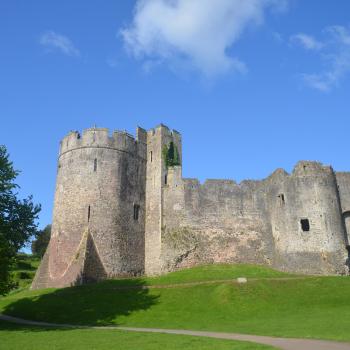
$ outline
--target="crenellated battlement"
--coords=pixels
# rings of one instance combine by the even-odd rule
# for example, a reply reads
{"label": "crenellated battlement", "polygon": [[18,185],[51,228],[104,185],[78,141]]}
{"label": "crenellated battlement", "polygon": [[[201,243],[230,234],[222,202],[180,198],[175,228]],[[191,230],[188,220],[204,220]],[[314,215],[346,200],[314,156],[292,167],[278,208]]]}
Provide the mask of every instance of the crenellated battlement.
{"label": "crenellated battlement", "polygon": [[60,147],[59,156],[76,149],[83,148],[107,148],[129,153],[145,158],[146,146],[145,139],[146,141],[146,131],[141,128],[137,128],[137,138],[125,131],[114,130],[111,135],[108,128],[98,128],[94,127],[83,130],[81,134],[77,131],[71,131],[68,135],[64,137],[60,143]]}
{"label": "crenellated battlement", "polygon": [[177,131],[175,129],[171,129],[165,125],[164,124],[160,124],[154,128],[149,129],[147,132],[148,137],[157,136],[161,134],[161,133],[166,136],[168,136],[174,139],[174,140],[178,140],[181,141],[181,134]]}

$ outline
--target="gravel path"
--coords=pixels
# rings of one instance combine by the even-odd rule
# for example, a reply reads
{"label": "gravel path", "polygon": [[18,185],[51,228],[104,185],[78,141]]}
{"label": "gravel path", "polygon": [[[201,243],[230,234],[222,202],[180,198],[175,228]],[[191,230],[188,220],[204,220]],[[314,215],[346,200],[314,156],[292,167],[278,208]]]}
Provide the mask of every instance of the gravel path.
{"label": "gravel path", "polygon": [[273,346],[285,350],[350,350],[350,343],[345,343],[332,341],[288,338],[283,338],[264,336],[241,334],[201,331],[179,330],[166,329],[144,328],[113,326],[80,326],[68,324],[59,324],[26,320],[10,316],[0,314],[0,319],[6,321],[27,325],[35,326],[61,328],[68,328],[72,329],[76,328],[85,329],[115,329],[129,331],[142,332],[161,333],[187,335],[196,336],[247,341]]}

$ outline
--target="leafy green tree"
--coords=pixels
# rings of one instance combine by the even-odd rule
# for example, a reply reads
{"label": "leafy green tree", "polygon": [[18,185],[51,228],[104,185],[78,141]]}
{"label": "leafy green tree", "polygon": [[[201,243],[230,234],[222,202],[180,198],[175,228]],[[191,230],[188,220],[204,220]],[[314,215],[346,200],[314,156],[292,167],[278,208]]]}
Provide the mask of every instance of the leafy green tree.
{"label": "leafy green tree", "polygon": [[179,153],[177,148],[173,141],[172,140],[169,144],[169,146],[164,145],[163,150],[163,156],[165,159],[166,166],[168,167],[180,165]]}
{"label": "leafy green tree", "polygon": [[51,232],[51,225],[47,225],[44,229],[39,231],[36,235],[36,239],[32,241],[31,248],[33,254],[41,258],[44,256],[46,250],[50,240]]}
{"label": "leafy green tree", "polygon": [[5,146],[0,146],[0,295],[4,295],[13,287],[13,283],[11,279],[10,269],[16,254],[29,240],[37,231],[37,226],[35,222],[41,209],[40,205],[33,204],[32,200],[32,196],[22,200],[17,198],[18,194],[15,190],[20,187],[14,182],[19,173],[18,171],[14,169],[13,164],[10,160]]}
{"label": "leafy green tree", "polygon": [[14,262],[15,251],[9,244],[4,235],[0,234],[0,295],[4,295],[16,285],[12,280],[10,270]]}
{"label": "leafy green tree", "polygon": [[171,141],[169,145],[168,152],[168,153],[167,157],[169,166],[173,166],[174,161],[175,149],[174,143]]}
{"label": "leafy green tree", "polygon": [[180,158],[178,149],[175,145],[174,147],[174,159],[173,161],[174,165],[180,165]]}

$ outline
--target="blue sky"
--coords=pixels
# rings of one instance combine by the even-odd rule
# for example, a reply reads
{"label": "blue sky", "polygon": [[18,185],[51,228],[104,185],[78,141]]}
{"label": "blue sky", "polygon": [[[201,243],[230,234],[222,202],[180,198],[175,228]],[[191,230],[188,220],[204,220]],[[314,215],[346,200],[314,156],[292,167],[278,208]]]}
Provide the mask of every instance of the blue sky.
{"label": "blue sky", "polygon": [[23,196],[33,193],[35,201],[42,204],[40,227],[50,223],[54,191],[58,145],[61,138],[71,130],[81,130],[94,125],[116,129],[126,129],[133,134],[137,125],[149,128],[162,123],[181,132],[183,137],[183,172],[185,177],[196,177],[203,181],[207,178],[258,179],[266,177],[280,166],[290,172],[298,160],[316,160],[333,165],[336,170],[349,172],[350,94],[350,2],[346,0],[198,0],[94,1],[0,0],[0,143],[6,145],[16,168],[22,171],[18,181]]}

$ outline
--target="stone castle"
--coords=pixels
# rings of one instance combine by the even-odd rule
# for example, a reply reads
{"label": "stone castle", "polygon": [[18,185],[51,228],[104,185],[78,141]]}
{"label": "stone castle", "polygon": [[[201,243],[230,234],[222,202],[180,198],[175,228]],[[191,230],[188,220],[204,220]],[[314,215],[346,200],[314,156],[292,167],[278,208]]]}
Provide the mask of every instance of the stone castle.
{"label": "stone castle", "polygon": [[239,184],[230,180],[207,180],[203,185],[196,179],[182,178],[182,146],[181,135],[176,131],[161,125],[148,131],[137,127],[136,138],[125,132],[115,131],[111,137],[107,128],[89,128],[81,134],[73,131],[63,139],[60,145],[51,239],[45,255],[34,279],[32,288],[63,287],[119,276],[154,275],[200,264],[217,263],[248,263],[266,265],[284,271],[311,274],[347,274],[349,261],[350,209],[350,173],[334,172],[332,168],[316,162],[299,162],[290,175],[281,168],[262,181],[244,181]]}

